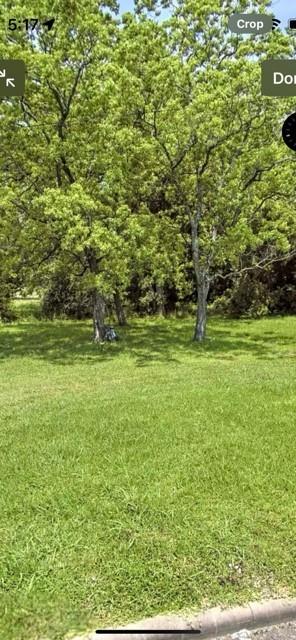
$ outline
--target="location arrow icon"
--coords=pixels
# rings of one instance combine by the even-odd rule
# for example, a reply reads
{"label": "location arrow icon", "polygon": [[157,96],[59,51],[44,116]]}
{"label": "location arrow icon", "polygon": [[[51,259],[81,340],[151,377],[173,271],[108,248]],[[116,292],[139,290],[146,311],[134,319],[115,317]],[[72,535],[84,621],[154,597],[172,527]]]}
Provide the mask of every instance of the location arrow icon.
{"label": "location arrow icon", "polygon": [[50,31],[51,30],[53,25],[55,21],[55,18],[53,18],[43,23],[43,26],[47,26],[48,27],[48,31]]}

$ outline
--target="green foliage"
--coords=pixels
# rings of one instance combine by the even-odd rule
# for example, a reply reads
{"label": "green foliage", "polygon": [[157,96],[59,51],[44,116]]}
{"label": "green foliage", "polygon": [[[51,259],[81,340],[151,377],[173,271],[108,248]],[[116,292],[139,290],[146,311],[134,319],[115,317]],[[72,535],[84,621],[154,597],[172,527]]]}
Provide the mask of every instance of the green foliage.
{"label": "green foliage", "polygon": [[269,314],[295,314],[296,308],[296,301],[295,258],[288,260],[279,260],[274,262],[267,268],[263,270],[257,269],[245,271],[235,276],[230,285],[230,277],[225,291],[222,295],[217,288],[211,310],[217,313],[227,314],[237,318],[243,316],[258,317]]}
{"label": "green foliage", "polygon": [[76,281],[72,279],[64,273],[58,272],[52,276],[50,284],[43,296],[41,304],[41,315],[51,319],[62,316],[79,320],[84,318],[91,317],[93,312],[91,296],[87,290],[81,289]]}
{"label": "green foliage", "polygon": [[[235,10],[267,10],[269,2],[228,1],[222,13],[220,3],[215,0],[204,2],[137,2],[135,13],[126,14],[122,21],[111,12],[118,6],[113,1],[102,3],[93,1],[53,4],[45,0],[40,5],[34,0],[14,0],[14,15],[18,19],[25,13],[50,15],[57,10],[56,26],[49,34],[40,29],[34,35],[16,31],[8,36],[5,28],[11,7],[5,5],[0,29],[2,58],[23,58],[27,67],[25,98],[2,99],[0,109],[3,136],[0,154],[1,168],[1,236],[12,240],[0,249],[6,283],[21,273],[19,286],[42,287],[61,266],[87,291],[96,288],[106,300],[118,291],[125,295],[133,279],[149,279],[153,286],[175,288],[181,300],[193,289],[186,274],[194,274],[197,290],[205,274],[212,283],[221,268],[239,269],[241,256],[265,246],[288,253],[293,247],[291,238],[295,237],[295,164],[293,154],[281,142],[281,123],[286,113],[294,107],[293,100],[274,100],[260,96],[260,62],[267,57],[292,55],[294,39],[279,32],[267,34],[262,38],[236,36],[227,29],[228,16]],[[154,13],[162,6],[170,9],[165,21],[155,21]]]}
{"label": "green foliage", "polygon": [[268,292],[262,282],[255,276],[247,273],[242,276],[235,285],[231,292],[231,293],[228,305],[228,311],[231,316],[236,317],[244,316],[259,317],[268,314],[268,307],[269,303]]}
{"label": "green foliage", "polygon": [[10,322],[15,319],[15,315],[11,308],[11,295],[10,291],[9,286],[5,285],[2,282],[0,292],[0,321],[5,322]]}
{"label": "green foliage", "polygon": [[271,297],[270,295],[269,309],[270,313],[281,314],[296,314],[296,286],[291,284],[287,284],[277,288],[273,290]]}

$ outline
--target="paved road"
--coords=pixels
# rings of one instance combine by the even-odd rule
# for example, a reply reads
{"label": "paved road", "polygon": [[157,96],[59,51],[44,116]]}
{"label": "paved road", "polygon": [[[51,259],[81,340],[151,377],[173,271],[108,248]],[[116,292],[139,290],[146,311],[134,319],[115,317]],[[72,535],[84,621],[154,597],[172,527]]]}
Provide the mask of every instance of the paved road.
{"label": "paved road", "polygon": [[291,622],[253,631],[249,631],[243,630],[239,632],[225,637],[220,640],[296,640],[296,622]]}

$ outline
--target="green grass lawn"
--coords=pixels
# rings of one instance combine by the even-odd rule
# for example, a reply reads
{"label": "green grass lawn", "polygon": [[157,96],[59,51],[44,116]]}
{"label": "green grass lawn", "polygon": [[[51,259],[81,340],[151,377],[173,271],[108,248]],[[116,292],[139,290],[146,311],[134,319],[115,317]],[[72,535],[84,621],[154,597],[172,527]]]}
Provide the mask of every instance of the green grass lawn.
{"label": "green grass lawn", "polygon": [[240,603],[251,598],[296,594],[296,381],[295,350],[296,317],[244,321],[211,320],[205,347],[191,343],[193,320],[134,321],[122,332],[120,343],[98,346],[91,343],[91,325],[87,322],[38,322],[29,317],[0,328],[0,421],[1,425],[0,560],[0,639],[37,640],[43,638],[61,640],[66,633],[118,624],[162,612],[188,610],[223,603]]}

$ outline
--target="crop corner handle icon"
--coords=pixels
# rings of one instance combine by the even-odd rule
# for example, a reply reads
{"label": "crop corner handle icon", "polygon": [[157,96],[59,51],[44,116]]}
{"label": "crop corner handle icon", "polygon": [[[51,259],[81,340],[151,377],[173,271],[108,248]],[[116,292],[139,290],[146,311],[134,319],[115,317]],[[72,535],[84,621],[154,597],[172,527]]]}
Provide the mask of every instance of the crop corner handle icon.
{"label": "crop corner handle icon", "polygon": [[19,96],[23,96],[25,88],[25,77],[26,69],[25,64],[23,60],[13,60],[0,60],[0,97]]}
{"label": "crop corner handle icon", "polygon": [[292,113],[285,121],[282,128],[282,136],[285,143],[288,147],[294,151],[296,151],[296,113]]}

